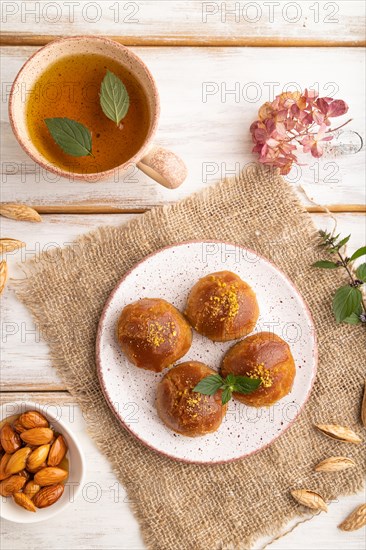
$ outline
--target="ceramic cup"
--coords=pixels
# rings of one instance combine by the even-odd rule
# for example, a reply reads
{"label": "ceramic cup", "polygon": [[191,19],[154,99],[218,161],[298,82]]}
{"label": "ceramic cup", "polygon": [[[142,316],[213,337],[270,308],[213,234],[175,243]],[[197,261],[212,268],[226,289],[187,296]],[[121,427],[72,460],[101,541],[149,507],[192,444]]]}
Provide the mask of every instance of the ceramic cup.
{"label": "ceramic cup", "polygon": [[[94,181],[106,178],[114,174],[116,170],[123,169],[132,164],[136,164],[139,169],[165,187],[170,188],[177,188],[185,179],[188,172],[184,163],[175,153],[161,147],[153,147],[153,141],[157,129],[160,111],[160,103],[156,83],[144,62],[129,49],[114,41],[102,37],[92,36],[78,36],[53,41],[36,52],[24,65],[16,77],[11,90],[9,102],[9,117],[13,131],[19,143],[28,155],[42,167],[63,177],[88,181]],[[24,99],[24,90],[30,91],[40,76],[50,64],[63,57],[83,53],[103,55],[113,59],[131,71],[142,87],[149,105],[150,115],[150,126],[145,142],[137,153],[125,163],[113,169],[92,174],[80,174],[66,171],[50,163],[38,150],[30,138],[26,122],[26,103]]]}

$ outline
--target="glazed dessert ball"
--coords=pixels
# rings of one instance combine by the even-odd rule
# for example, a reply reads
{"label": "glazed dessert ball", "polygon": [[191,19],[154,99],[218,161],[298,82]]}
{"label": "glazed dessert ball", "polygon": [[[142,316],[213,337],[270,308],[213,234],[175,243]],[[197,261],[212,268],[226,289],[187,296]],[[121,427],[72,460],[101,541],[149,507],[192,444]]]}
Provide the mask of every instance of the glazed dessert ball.
{"label": "glazed dessert ball", "polygon": [[225,378],[229,373],[261,379],[261,384],[258,389],[249,394],[242,394],[234,392],[233,396],[241,402],[254,407],[271,406],[291,391],[296,373],[294,361],[288,344],[278,336],[269,332],[261,332],[250,336],[239,342],[229,349],[222,362],[221,373]]}
{"label": "glazed dessert ball", "polygon": [[185,314],[196,331],[214,341],[227,341],[237,339],[252,332],[256,324],[259,314],[258,306],[255,294],[249,285],[243,281],[234,273],[227,271],[223,271],[208,275],[200,279],[192,288],[188,298]]}
{"label": "glazed dessert ball", "polygon": [[214,432],[218,429],[226,413],[227,405],[222,405],[221,390],[211,396],[191,391],[205,377],[217,373],[201,362],[190,361],[182,363],[168,371],[158,385],[156,405],[159,416],[166,426],[177,433],[190,437],[201,436]]}
{"label": "glazed dessert ball", "polygon": [[192,339],[192,332],[191,328],[183,316],[173,305],[162,299],[156,299],[144,298],[125,307],[120,316],[117,327],[117,338],[122,349],[132,363],[140,368],[157,372],[161,372],[165,368],[171,365],[186,354],[191,345]]}

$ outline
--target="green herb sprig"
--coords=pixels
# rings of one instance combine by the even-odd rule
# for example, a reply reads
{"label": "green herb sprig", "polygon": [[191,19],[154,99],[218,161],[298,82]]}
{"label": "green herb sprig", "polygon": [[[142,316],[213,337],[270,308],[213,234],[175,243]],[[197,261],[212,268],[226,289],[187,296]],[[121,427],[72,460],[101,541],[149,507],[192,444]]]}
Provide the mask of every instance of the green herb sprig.
{"label": "green herb sprig", "polygon": [[349,240],[351,235],[341,239],[339,234],[335,236],[325,231],[320,231],[321,242],[320,246],[330,254],[336,256],[337,261],[325,260],[321,260],[314,263],[313,267],[325,269],[336,269],[343,268],[347,274],[349,279],[349,283],[339,288],[334,295],[332,305],[333,312],[338,323],[357,324],[366,323],[366,306],[362,290],[363,286],[366,282],[366,263],[363,263],[355,269],[353,265],[354,261],[366,254],[366,246],[361,247],[354,252],[350,257],[345,256],[342,250]]}
{"label": "green herb sprig", "polygon": [[205,395],[214,395],[219,389],[223,390],[222,395],[222,405],[226,404],[231,399],[233,392],[236,392],[244,394],[249,394],[256,390],[261,385],[261,380],[256,378],[251,378],[244,376],[236,376],[229,373],[225,379],[218,374],[214,374],[204,378],[197,384],[193,390],[194,392],[198,392]]}

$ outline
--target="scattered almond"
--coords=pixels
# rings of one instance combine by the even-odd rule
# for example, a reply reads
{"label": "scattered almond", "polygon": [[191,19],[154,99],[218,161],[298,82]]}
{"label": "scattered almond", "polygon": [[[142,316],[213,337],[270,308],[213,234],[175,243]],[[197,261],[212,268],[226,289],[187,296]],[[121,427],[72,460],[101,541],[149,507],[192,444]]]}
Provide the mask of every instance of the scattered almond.
{"label": "scattered almond", "polygon": [[13,494],[13,498],[16,503],[17,504],[22,507],[29,511],[34,512],[36,512],[36,508],[34,504],[30,498],[24,493],[23,493],[18,492]]}
{"label": "scattered almond", "polygon": [[350,515],[338,526],[340,530],[347,531],[353,531],[357,530],[366,525],[366,504],[362,504],[352,511]]}
{"label": "scattered almond", "polygon": [[0,263],[0,294],[2,293],[5,287],[7,279],[8,273],[7,262],[4,260],[3,259]]}
{"label": "scattered almond", "polygon": [[11,474],[6,473],[6,468],[7,464],[10,459],[12,455],[8,453],[7,453],[3,455],[0,462],[0,481],[7,478],[8,476],[9,478]]}
{"label": "scattered almond", "polygon": [[19,436],[11,426],[8,422],[3,425],[1,429],[0,436],[1,444],[6,453],[10,453],[11,454],[18,450],[21,446],[21,442]]}
{"label": "scattered almond", "polygon": [[52,445],[51,449],[48,456],[48,466],[57,466],[63,459],[67,452],[67,445],[65,440],[61,434],[56,439]]}
{"label": "scattered almond", "polygon": [[23,477],[18,475],[12,475],[12,476],[0,482],[0,495],[6,497],[16,492],[19,492],[25,484],[27,480]]}
{"label": "scattered almond", "polygon": [[365,382],[364,393],[361,408],[361,420],[364,427],[366,428],[366,379]]}
{"label": "scattered almond", "polygon": [[26,244],[20,240],[8,238],[0,238],[0,254],[8,253],[23,247],[27,245]]}
{"label": "scattered almond", "polygon": [[20,434],[21,439],[28,444],[37,446],[46,444],[50,442],[53,438],[53,431],[49,428],[32,428]]}
{"label": "scattered almond", "polygon": [[66,479],[68,475],[67,471],[60,468],[54,467],[46,467],[36,473],[34,477],[34,481],[41,486],[48,486],[60,483]]}
{"label": "scattered almond", "polygon": [[356,463],[351,459],[347,457],[339,456],[334,456],[336,457],[331,457],[324,460],[315,466],[315,471],[320,472],[334,472],[343,470],[357,466]]}
{"label": "scattered almond", "polygon": [[34,496],[33,501],[37,508],[44,508],[49,506],[55,503],[62,495],[64,491],[64,485],[58,484],[43,488]]}
{"label": "scattered almond", "polygon": [[292,497],[301,504],[309,508],[316,510],[320,510],[326,512],[328,511],[327,505],[322,497],[317,493],[309,490],[303,489],[293,490],[291,492]]}
{"label": "scattered almond", "polygon": [[5,473],[14,474],[18,473],[25,468],[28,456],[32,453],[31,449],[28,447],[21,448],[13,454],[12,454],[10,459],[7,464],[5,469]]}
{"label": "scattered almond", "polygon": [[23,493],[27,495],[31,500],[35,495],[41,488],[34,480],[30,480],[25,486]]}
{"label": "scattered almond", "polygon": [[46,418],[42,414],[37,411],[28,411],[22,414],[21,414],[18,420],[24,427],[25,429],[29,430],[29,429],[45,427],[48,428],[49,424]]}
{"label": "scattered almond", "polygon": [[29,206],[16,203],[0,203],[0,215],[11,219],[23,221],[36,222],[41,222],[42,220],[38,212]]}
{"label": "scattered almond", "polygon": [[326,425],[322,424],[317,424],[319,425],[315,425],[317,429],[327,436],[340,441],[358,444],[362,442],[362,439],[352,430],[346,427],[338,425],[334,425],[330,424]]}
{"label": "scattered almond", "polygon": [[46,460],[49,452],[50,447],[49,443],[38,447],[28,456],[27,463],[27,469],[32,472],[36,471]]}

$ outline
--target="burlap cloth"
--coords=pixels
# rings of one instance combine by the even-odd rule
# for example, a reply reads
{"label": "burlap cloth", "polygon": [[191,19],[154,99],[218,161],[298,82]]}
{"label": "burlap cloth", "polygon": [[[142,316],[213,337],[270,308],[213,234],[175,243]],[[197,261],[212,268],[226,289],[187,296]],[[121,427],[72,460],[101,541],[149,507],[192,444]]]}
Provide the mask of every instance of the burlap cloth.
{"label": "burlap cloth", "polygon": [[[290,488],[307,488],[318,491],[328,499],[358,490],[362,487],[366,468],[365,446],[336,442],[316,432],[313,422],[337,423],[351,427],[366,438],[359,421],[361,397],[364,379],[362,329],[354,326],[336,325],[331,312],[331,295],[343,279],[341,273],[330,270],[314,270],[309,266],[320,256],[316,244],[316,232],[311,220],[281,177],[258,166],[237,178],[226,181],[175,204],[155,209],[120,227],[102,228],[80,238],[75,245],[63,252],[43,255],[40,261],[30,264],[27,277],[16,293],[31,311],[49,343],[51,356],[68,389],[82,409],[92,437],[113,465],[117,477],[127,490],[133,511],[140,524],[143,540],[150,550],[204,550],[248,548],[260,535],[273,535],[293,517],[306,511],[293,500],[289,493]],[[111,413],[100,390],[95,365],[95,342],[98,323],[105,301],[123,274],[146,255],[172,243],[198,239],[217,239],[248,246],[273,261],[294,281],[310,308],[316,324],[319,346],[318,376],[309,402],[293,426],[267,449],[237,462],[211,466],[182,464],[151,451],[128,434]],[[317,474],[311,471],[317,462],[331,455],[347,455],[356,461],[358,467],[334,474]]]}

